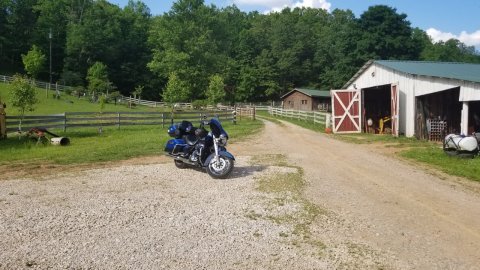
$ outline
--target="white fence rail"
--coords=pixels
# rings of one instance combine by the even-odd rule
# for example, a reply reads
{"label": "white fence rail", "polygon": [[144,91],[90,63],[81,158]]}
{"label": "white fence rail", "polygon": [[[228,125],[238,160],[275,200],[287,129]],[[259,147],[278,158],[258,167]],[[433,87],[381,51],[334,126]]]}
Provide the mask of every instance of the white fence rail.
{"label": "white fence rail", "polygon": [[[222,110],[235,110],[235,108],[254,108],[259,111],[266,111],[273,106],[264,105],[268,103],[239,103],[234,107],[221,105],[215,106],[210,105],[205,108],[211,110],[215,109]],[[171,106],[169,103],[145,100],[137,98],[121,96],[120,101],[134,106],[137,105],[142,105],[152,107],[157,107],[162,108]],[[38,88],[47,90],[48,95],[48,90],[55,91],[59,94],[66,90],[73,91],[74,87],[57,84],[52,84],[45,82],[37,81],[33,81]],[[192,103],[175,103],[174,106],[175,109],[193,109]],[[0,75],[0,82],[7,83],[11,83],[14,78],[10,76]],[[275,102],[272,103],[275,105]]]}
{"label": "white fence rail", "polygon": [[[61,85],[57,83],[55,84],[51,84],[46,82],[38,81],[34,80],[36,81],[33,81],[36,87],[43,89],[57,91],[73,90],[73,87],[69,86]],[[0,82],[6,83],[10,83],[12,82],[14,78],[10,76],[0,75]]]}
{"label": "white fence rail", "polygon": [[[130,97],[126,97],[122,96],[120,99],[124,102],[125,102],[138,105],[142,105],[152,107],[167,107],[171,106],[168,103],[162,102],[144,100]],[[192,109],[193,107],[191,103],[175,103],[174,107],[177,109]]]}
{"label": "white fence rail", "polygon": [[311,111],[290,110],[286,110],[281,108],[269,107],[268,110],[269,114],[273,116],[278,116],[290,118],[308,122],[311,122],[315,124],[325,125],[325,127],[331,127],[331,114],[323,112]]}

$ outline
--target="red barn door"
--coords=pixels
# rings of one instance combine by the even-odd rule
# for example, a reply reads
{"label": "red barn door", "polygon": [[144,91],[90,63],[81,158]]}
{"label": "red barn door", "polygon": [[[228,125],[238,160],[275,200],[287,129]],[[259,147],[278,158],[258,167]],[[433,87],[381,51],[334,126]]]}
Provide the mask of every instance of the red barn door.
{"label": "red barn door", "polygon": [[332,100],[332,110],[333,132],[336,133],[361,133],[361,91],[356,89],[350,89],[348,90],[331,90]]}

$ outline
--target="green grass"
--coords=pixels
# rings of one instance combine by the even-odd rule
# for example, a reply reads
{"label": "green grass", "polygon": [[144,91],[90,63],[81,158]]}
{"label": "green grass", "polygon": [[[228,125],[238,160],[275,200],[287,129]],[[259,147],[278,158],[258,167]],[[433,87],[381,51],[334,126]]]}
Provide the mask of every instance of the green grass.
{"label": "green grass", "polygon": [[[69,146],[38,145],[23,137],[14,137],[10,136],[7,140],[0,140],[0,165],[17,163],[28,164],[76,164],[102,162],[119,160],[142,156],[163,154],[163,149],[166,141],[170,139],[166,131],[168,127],[154,126],[137,126],[133,127],[126,127],[119,130],[115,128],[104,128],[101,135],[96,128],[67,131],[66,133],[58,132],[58,135],[70,138],[71,142]],[[262,121],[242,120],[237,125],[227,122],[222,123],[231,138],[231,142],[239,141],[261,130],[263,126]]]}
{"label": "green grass", "polygon": [[403,157],[417,161],[427,164],[448,174],[467,178],[476,181],[480,181],[480,157],[476,157],[475,159],[462,159],[460,158],[447,156],[438,145],[437,146],[433,146],[421,148],[413,148],[402,152],[399,154]]}
{"label": "green grass", "polygon": [[144,155],[148,155],[161,153],[163,145],[161,144],[167,139],[167,135],[164,129],[156,127],[127,127],[120,130],[112,128],[105,128],[100,135],[96,129],[82,129],[77,131],[61,132],[57,132],[59,136],[69,137],[72,145],[66,146],[38,145],[24,138],[16,138],[11,136],[6,140],[0,141],[0,147],[2,150],[0,156],[0,164],[24,163],[31,164],[45,163],[58,164],[75,164],[101,162],[124,159]]}
{"label": "green grass", "polygon": [[263,121],[255,120],[256,121],[243,119],[237,122],[237,125],[233,125],[232,122],[222,121],[222,125],[229,135],[229,142],[233,143],[247,139],[248,139],[259,133],[263,129],[264,125]]}
{"label": "green grass", "polygon": [[[79,99],[76,97],[64,94],[61,97],[61,99],[54,99],[53,97],[54,91],[49,91],[49,97],[47,98],[45,94],[46,93],[44,89],[38,89],[37,96],[39,102],[34,106],[35,110],[32,112],[26,112],[26,115],[40,115],[57,114],[65,112],[100,112],[100,105],[97,103],[91,103],[83,97]],[[138,106],[131,109],[126,106],[126,104],[120,104],[116,105],[107,103],[103,111],[123,112],[130,111],[159,111],[159,108],[152,108],[144,106]],[[0,97],[7,105],[6,113],[13,116],[19,114],[18,110],[8,105],[8,94],[10,85],[2,83],[0,83]]]}
{"label": "green grass", "polygon": [[[335,134],[331,135],[333,138],[351,143],[360,144],[372,144],[381,145],[387,148],[395,148],[397,153],[400,157],[415,161],[439,170],[450,175],[464,177],[471,180],[480,181],[480,156],[473,159],[464,159],[447,156],[443,151],[441,147],[438,143],[430,142],[423,140],[419,140],[415,138],[408,138],[404,136],[396,137],[389,135],[384,135],[360,133],[361,134]],[[257,112],[259,117],[278,123],[280,119],[303,127],[312,130],[319,132],[323,132],[323,126],[318,125],[314,125],[310,122],[306,122],[282,117],[272,117],[265,111]]]}
{"label": "green grass", "polygon": [[[70,138],[71,144],[66,147],[37,144],[26,138],[10,134],[8,140],[0,140],[0,165],[13,164],[78,164],[113,161],[148,155],[155,155],[162,154],[165,143],[170,137],[166,134],[167,126],[130,126],[119,129],[112,127],[103,128],[103,133],[99,134],[97,128],[86,128],[70,129],[66,131],[50,130],[60,136]],[[65,95],[59,100],[53,98],[50,90],[50,97],[46,99],[44,90],[39,90],[38,95],[39,101],[34,112],[29,112],[28,115],[35,115],[56,114],[66,112],[99,112],[99,104],[91,103],[85,100]],[[263,121],[253,121],[244,119],[235,125],[227,121],[223,121],[222,124],[229,134],[232,142],[240,141],[260,131],[263,127]],[[123,105],[107,104],[103,111],[159,111],[159,109],[142,106],[130,109]],[[0,83],[0,96],[4,102],[8,100],[9,85]],[[7,101],[7,115],[18,115],[17,111],[9,106]]]}

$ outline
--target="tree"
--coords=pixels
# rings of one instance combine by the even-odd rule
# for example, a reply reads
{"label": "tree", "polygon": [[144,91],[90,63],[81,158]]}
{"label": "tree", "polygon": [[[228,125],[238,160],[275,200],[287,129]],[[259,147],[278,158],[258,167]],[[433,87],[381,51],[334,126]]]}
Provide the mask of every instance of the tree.
{"label": "tree", "polygon": [[144,86],[138,85],[140,86],[135,87],[135,89],[132,93],[134,96],[134,98],[137,98],[138,95],[138,99],[141,99],[142,94],[144,90]]}
{"label": "tree", "polygon": [[210,82],[208,88],[206,92],[207,99],[209,104],[215,105],[220,102],[224,101],[226,93],[225,92],[225,85],[223,79],[219,74],[215,75],[210,78]]}
{"label": "tree", "polygon": [[153,58],[148,65],[151,71],[160,77],[164,78],[168,76],[173,72],[179,76],[193,91],[188,92],[191,96],[187,98],[194,99],[202,97],[208,86],[210,76],[223,70],[223,64],[226,60],[224,51],[220,50],[223,38],[222,30],[224,26],[218,22],[218,11],[214,6],[206,7],[203,0],[179,0],[174,3],[171,11],[167,14],[154,20],[151,32],[150,43],[153,48]]}
{"label": "tree", "polygon": [[[35,31],[32,33],[33,37],[33,42],[39,46],[42,51],[49,52],[51,42],[52,73],[53,81],[57,81],[62,71],[65,56],[66,38],[67,30],[69,24],[75,21],[74,15],[75,5],[74,3],[79,1],[63,0],[37,0],[37,2],[33,8],[38,16],[35,27]],[[50,32],[51,34],[51,41],[50,38]],[[87,1],[81,1],[85,3]]]}
{"label": "tree", "polygon": [[318,30],[317,35],[318,35],[315,55],[312,65],[312,70],[317,72],[319,81],[312,80],[308,83],[316,88],[331,89],[337,89],[343,86],[355,73],[364,63],[364,59],[357,54],[357,41],[362,37],[355,17],[353,12],[335,9],[329,16],[324,28]]}
{"label": "tree", "polygon": [[178,75],[174,72],[170,73],[168,82],[164,91],[162,95],[163,101],[169,103],[182,102],[186,102],[190,96],[190,89],[188,88],[186,83],[180,79]]}
{"label": "tree", "polygon": [[4,32],[3,42],[0,42],[0,46],[3,53],[7,58],[5,62],[0,61],[0,69],[5,68],[9,69],[11,71],[20,71],[22,67],[22,63],[21,54],[27,53],[33,43],[33,37],[37,16],[33,9],[33,7],[38,0],[10,0],[4,1],[0,0],[0,9],[4,9],[0,17],[7,16],[3,18],[0,18],[0,20],[5,22],[4,18],[6,18],[6,25],[0,25],[0,34]]}
{"label": "tree", "polygon": [[0,69],[2,69],[2,63],[5,62],[7,57],[6,50],[8,50],[8,46],[7,44],[9,40],[8,39],[8,8],[7,1],[5,0],[0,0]]}
{"label": "tree", "polygon": [[474,47],[467,46],[463,43],[458,40],[454,39],[450,39],[445,42],[441,41],[436,43],[431,43],[425,46],[424,50],[422,51],[421,58],[422,60],[433,61],[458,62],[480,63],[480,55],[477,54]]}
{"label": "tree", "polygon": [[26,55],[22,55],[22,59],[26,72],[35,79],[37,79],[39,74],[42,70],[45,63],[46,59],[45,55],[42,52],[36,45],[33,45],[31,49]]}
{"label": "tree", "polygon": [[24,117],[25,111],[34,111],[34,106],[38,101],[36,94],[36,89],[27,78],[19,75],[15,75],[13,80],[9,94],[9,102],[12,107],[16,107],[20,113],[21,118],[19,125],[19,130],[21,130],[22,121]]}
{"label": "tree", "polygon": [[94,100],[96,100],[97,95],[101,93],[108,95],[108,92],[113,88],[111,83],[108,78],[107,66],[100,62],[95,62],[95,64],[91,66],[88,70],[87,78],[88,84],[88,89]]}
{"label": "tree", "polygon": [[387,60],[391,59],[402,60],[414,60],[419,58],[420,51],[416,46],[412,39],[412,30],[406,14],[398,14],[395,8],[383,5],[372,6],[361,15],[358,21],[363,37],[358,41],[358,46],[364,61],[371,59],[382,59]]}
{"label": "tree", "polygon": [[[120,48],[123,43],[122,27],[120,21],[122,10],[117,6],[110,3],[105,0],[89,1],[77,1],[91,3],[84,6],[78,20],[69,23],[67,30],[66,44],[64,66],[64,72],[70,78],[85,78],[88,73],[88,69],[96,62],[101,62],[114,69],[114,72],[122,66],[123,53]],[[71,82],[75,84],[80,82]]]}

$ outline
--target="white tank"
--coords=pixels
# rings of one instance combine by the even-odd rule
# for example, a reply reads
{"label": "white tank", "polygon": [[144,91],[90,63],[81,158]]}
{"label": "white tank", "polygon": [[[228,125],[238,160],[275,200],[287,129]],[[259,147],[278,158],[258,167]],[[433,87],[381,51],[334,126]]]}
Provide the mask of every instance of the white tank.
{"label": "white tank", "polygon": [[477,149],[478,147],[478,143],[476,138],[474,137],[468,136],[470,137],[466,137],[459,135],[454,134],[450,134],[445,137],[446,148],[450,148],[455,149],[462,151],[473,151]]}

